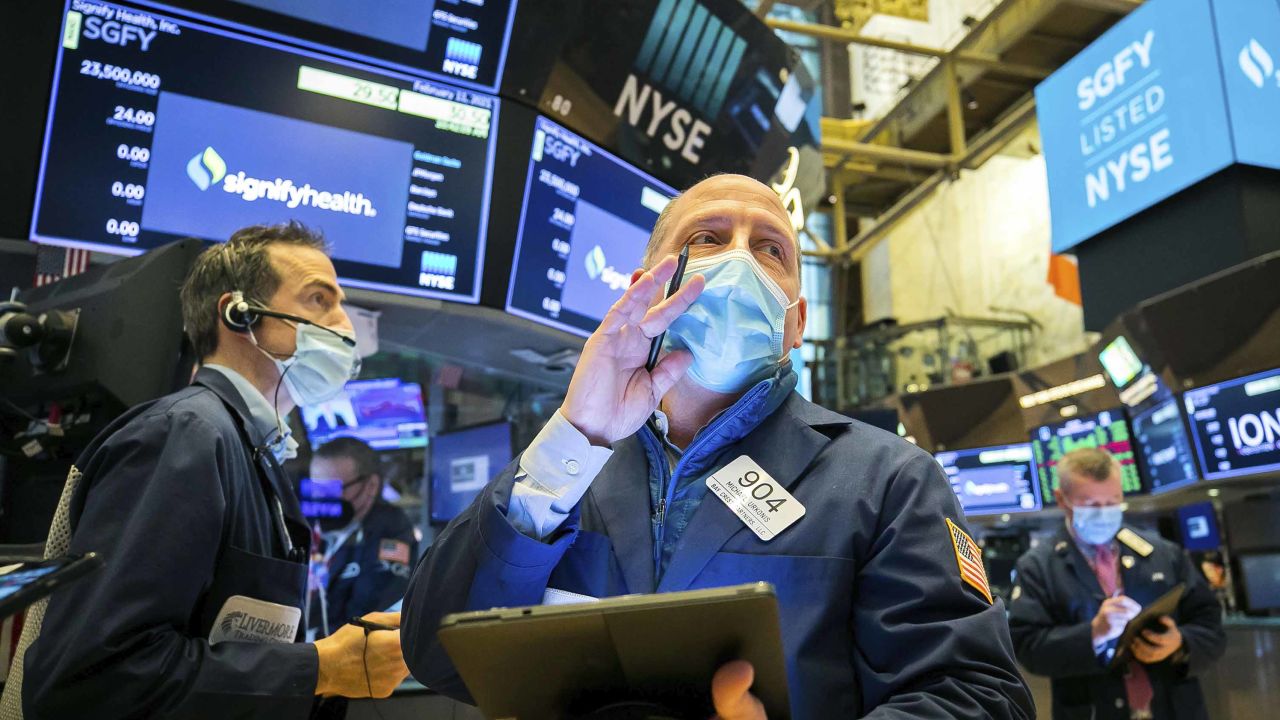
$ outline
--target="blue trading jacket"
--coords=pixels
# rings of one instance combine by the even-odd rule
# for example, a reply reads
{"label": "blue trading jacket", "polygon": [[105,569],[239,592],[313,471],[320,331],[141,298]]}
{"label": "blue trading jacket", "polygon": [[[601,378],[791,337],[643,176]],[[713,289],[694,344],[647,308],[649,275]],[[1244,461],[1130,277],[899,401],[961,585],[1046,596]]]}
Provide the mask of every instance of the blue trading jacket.
{"label": "blue trading jacket", "polygon": [[[893,435],[816,406],[791,391],[793,383],[776,383],[768,392],[776,402],[752,402],[750,392],[720,419],[742,412],[761,414],[740,420],[753,428],[741,438],[727,432],[723,444],[693,441],[680,466],[702,477],[742,454],[747,454],[807,508],[804,517],[766,544],[717,498],[705,496],[692,510],[666,561],[655,549],[655,509],[651,486],[668,487],[665,461],[657,462],[645,430],[614,445],[614,453],[558,533],[541,542],[518,532],[507,519],[507,507],[519,460],[513,461],[437,539],[417,566],[405,599],[402,640],[407,663],[417,680],[456,699],[471,699],[435,635],[441,619],[447,612],[540,603],[547,587],[598,597],[716,587],[756,581],[772,582],[778,592],[793,718],[1034,718],[1031,698],[1016,666],[1002,603],[992,604],[961,580],[946,517],[963,525],[962,513],[947,480],[930,455]],[[689,488],[687,477],[674,482]]]}

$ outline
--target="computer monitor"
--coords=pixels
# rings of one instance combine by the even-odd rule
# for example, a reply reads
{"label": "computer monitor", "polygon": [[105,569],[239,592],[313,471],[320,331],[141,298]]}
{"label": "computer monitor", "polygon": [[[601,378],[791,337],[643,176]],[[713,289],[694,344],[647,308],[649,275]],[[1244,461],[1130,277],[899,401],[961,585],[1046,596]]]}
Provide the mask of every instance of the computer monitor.
{"label": "computer monitor", "polygon": [[1247,610],[1253,612],[1280,609],[1280,551],[1269,553],[1243,554],[1238,556]]}
{"label": "computer monitor", "polygon": [[1182,397],[1201,467],[1207,480],[1280,471],[1280,368],[1187,391]]}
{"label": "computer monitor", "polygon": [[1031,431],[1031,443],[1044,506],[1057,504],[1052,492],[1060,486],[1057,464],[1065,454],[1079,448],[1100,447],[1107,450],[1121,464],[1122,489],[1126,495],[1142,492],[1142,482],[1136,462],[1129,426],[1120,407],[1074,418],[1060,423],[1045,425]]}
{"label": "computer monitor", "polygon": [[986,447],[936,453],[935,458],[941,466],[967,515],[985,515],[1036,511],[1041,508],[1040,488],[1036,478],[1031,449],[1028,443]]}
{"label": "computer monitor", "polygon": [[1132,428],[1138,451],[1137,456],[1148,486],[1153,494],[1163,492],[1195,483],[1199,478],[1190,439],[1184,426],[1180,404],[1175,397],[1170,397],[1133,415]]}
{"label": "computer monitor", "polygon": [[644,253],[653,225],[675,190],[541,115],[537,118],[506,305],[508,312],[585,337],[595,330],[610,307],[630,285],[632,271],[642,266]]}
{"label": "computer monitor", "polygon": [[67,5],[57,55],[30,236],[33,240],[132,256],[187,236],[218,243],[243,226],[296,220],[324,233],[339,277],[351,286],[471,303],[479,300],[499,102],[494,96],[306,50],[215,24],[108,2],[91,3],[114,20]]}
{"label": "computer monitor", "polygon": [[1144,365],[1137,355],[1128,341],[1124,336],[1118,336],[1099,353],[1099,359],[1116,388],[1123,388],[1143,371]]}
{"label": "computer monitor", "polygon": [[512,0],[476,0],[436,2],[429,0],[384,0],[373,5],[347,0],[224,0],[138,0],[163,10],[166,4],[187,13],[216,17],[216,22],[352,58],[374,62],[416,74],[422,73],[478,89],[493,90],[500,77],[516,1]]}
{"label": "computer monitor", "polygon": [[1212,503],[1205,501],[1181,507],[1177,510],[1183,547],[1191,551],[1218,551],[1222,544],[1217,521],[1217,515]]}
{"label": "computer monitor", "polygon": [[376,450],[393,450],[427,447],[428,431],[420,385],[390,378],[386,379],[358,380],[349,382],[339,396],[319,405],[300,408],[308,439],[313,449],[340,437],[352,437],[363,441]]}
{"label": "computer monitor", "polygon": [[512,430],[509,422],[499,422],[435,435],[431,451],[430,521],[440,523],[447,523],[468,506],[494,476],[512,460]]}

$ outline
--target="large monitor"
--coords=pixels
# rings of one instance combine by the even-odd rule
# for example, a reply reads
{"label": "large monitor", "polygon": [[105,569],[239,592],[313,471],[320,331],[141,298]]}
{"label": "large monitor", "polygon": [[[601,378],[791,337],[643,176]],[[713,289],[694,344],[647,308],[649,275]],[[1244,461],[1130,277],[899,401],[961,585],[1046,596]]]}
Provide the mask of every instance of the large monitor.
{"label": "large monitor", "polygon": [[317,448],[334,439],[341,437],[351,437],[364,441],[376,450],[392,450],[427,447],[428,436],[420,385],[392,378],[350,381],[340,396],[319,405],[299,408],[311,447]]}
{"label": "large monitor", "polygon": [[1185,407],[1200,464],[1206,478],[1213,479],[1280,471],[1280,368],[1188,391],[1184,395]]}
{"label": "large monitor", "polygon": [[1098,447],[1106,449],[1121,465],[1123,491],[1126,495],[1141,492],[1142,484],[1134,453],[1129,426],[1120,407],[1037,428],[1031,434],[1031,444],[1043,501],[1046,506],[1056,503],[1052,492],[1060,486],[1057,464],[1065,454],[1079,448]]}
{"label": "large monitor", "polygon": [[221,242],[242,226],[296,219],[325,233],[340,277],[349,285],[466,302],[478,301],[498,103],[493,97],[298,49],[235,32],[117,4],[73,0],[65,12],[30,235],[37,241],[133,255],[186,236]]}
{"label": "large monitor", "polygon": [[537,118],[506,306],[509,312],[580,335],[589,336],[630,283],[631,272],[641,266],[644,250],[654,223],[676,191],[548,119]]}
{"label": "large monitor", "polygon": [[490,479],[504,468],[513,459],[511,423],[499,422],[436,435],[433,439],[431,455],[430,518],[432,522],[447,523],[465,509],[488,483]]}
{"label": "large monitor", "polygon": [[1188,505],[1178,508],[1177,512],[1183,545],[1185,549],[1192,551],[1218,551],[1222,543],[1217,520],[1217,514],[1212,502],[1206,501]]}
{"label": "large monitor", "polygon": [[984,515],[1035,511],[1041,508],[1040,488],[1036,478],[1030,444],[1020,444],[941,452],[935,455],[967,515]]}
{"label": "large monitor", "polygon": [[164,0],[141,0],[159,9],[169,5],[188,14],[217,18],[218,23],[231,25],[351,58],[373,62],[414,73],[425,73],[479,89],[493,90],[501,76],[516,0],[380,0],[374,4],[347,0]]}
{"label": "large monitor", "polygon": [[1245,554],[1239,555],[1239,564],[1241,572],[1247,609],[1252,612],[1280,609],[1280,552]]}
{"label": "large monitor", "polygon": [[1133,415],[1132,424],[1133,435],[1138,447],[1138,457],[1149,488],[1152,493],[1158,493],[1195,483],[1199,478],[1190,440],[1185,429],[1178,400],[1172,396]]}

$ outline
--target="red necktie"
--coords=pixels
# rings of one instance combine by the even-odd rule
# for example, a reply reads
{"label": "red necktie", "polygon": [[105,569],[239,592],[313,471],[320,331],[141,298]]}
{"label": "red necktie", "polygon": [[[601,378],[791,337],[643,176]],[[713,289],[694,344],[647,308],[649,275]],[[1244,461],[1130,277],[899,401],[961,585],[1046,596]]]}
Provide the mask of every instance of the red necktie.
{"label": "red necktie", "polygon": [[[1147,673],[1143,665],[1135,660],[1130,660],[1128,671],[1124,677],[1126,693],[1131,712],[1149,713],[1154,693]],[[1095,554],[1093,568],[1100,585],[1108,598],[1116,595],[1117,590],[1121,589],[1117,555],[1109,544],[1094,546]]]}

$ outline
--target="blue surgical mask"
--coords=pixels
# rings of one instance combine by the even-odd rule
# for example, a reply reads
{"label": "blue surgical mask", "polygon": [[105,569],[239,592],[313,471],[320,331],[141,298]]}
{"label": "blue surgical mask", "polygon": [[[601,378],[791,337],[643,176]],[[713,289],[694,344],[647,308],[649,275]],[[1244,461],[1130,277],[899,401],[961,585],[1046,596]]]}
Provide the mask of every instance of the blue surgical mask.
{"label": "blue surgical mask", "polygon": [[667,331],[666,342],[668,349],[686,349],[694,356],[688,377],[709,390],[725,393],[739,392],[773,374],[783,357],[783,340],[786,312],[799,301],[790,302],[782,289],[764,270],[749,251],[735,249],[688,261],[685,276],[701,273],[706,281],[705,288],[685,313],[676,319]]}
{"label": "blue surgical mask", "polygon": [[1094,545],[1102,545],[1110,542],[1115,536],[1122,526],[1124,509],[1123,505],[1114,505],[1099,507],[1073,507],[1072,525],[1078,537],[1085,542]]}
{"label": "blue surgical mask", "polygon": [[282,374],[282,382],[297,406],[311,406],[325,402],[337,396],[342,390],[347,382],[358,375],[361,363],[356,348],[346,343],[332,331],[313,325],[300,323],[295,326],[296,334],[296,350],[292,356],[282,361],[268,353]]}

